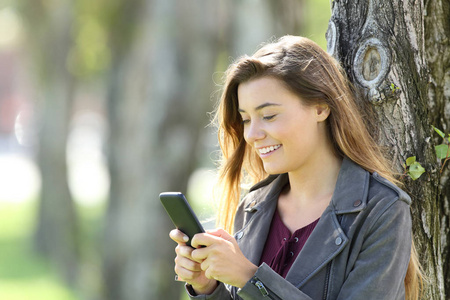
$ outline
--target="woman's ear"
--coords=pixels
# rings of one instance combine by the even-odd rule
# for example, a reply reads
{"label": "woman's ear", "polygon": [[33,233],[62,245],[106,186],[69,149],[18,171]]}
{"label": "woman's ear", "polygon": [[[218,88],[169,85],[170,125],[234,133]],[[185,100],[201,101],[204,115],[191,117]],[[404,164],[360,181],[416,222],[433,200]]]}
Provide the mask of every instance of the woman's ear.
{"label": "woman's ear", "polygon": [[321,122],[325,121],[328,117],[330,113],[330,110],[328,105],[326,104],[317,104],[315,107],[317,121],[320,122]]}

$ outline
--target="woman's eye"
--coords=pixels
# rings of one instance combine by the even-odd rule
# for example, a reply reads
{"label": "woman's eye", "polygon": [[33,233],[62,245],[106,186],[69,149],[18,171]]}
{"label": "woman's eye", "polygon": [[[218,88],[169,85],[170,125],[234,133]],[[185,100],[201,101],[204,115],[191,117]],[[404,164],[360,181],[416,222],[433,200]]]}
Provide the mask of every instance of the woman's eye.
{"label": "woman's eye", "polygon": [[274,115],[264,116],[263,119],[266,120],[272,120],[276,115],[275,113]]}
{"label": "woman's eye", "polygon": [[248,119],[243,119],[242,122],[244,125],[250,123],[250,120]]}

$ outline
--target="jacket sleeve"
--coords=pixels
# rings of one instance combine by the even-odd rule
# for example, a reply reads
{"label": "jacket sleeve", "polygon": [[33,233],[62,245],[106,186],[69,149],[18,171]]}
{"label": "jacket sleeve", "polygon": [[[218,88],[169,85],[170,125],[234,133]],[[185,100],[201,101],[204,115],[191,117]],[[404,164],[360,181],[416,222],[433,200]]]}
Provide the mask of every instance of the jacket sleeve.
{"label": "jacket sleeve", "polygon": [[231,296],[230,292],[223,283],[222,284],[221,281],[212,294],[208,295],[196,295],[191,286],[188,284],[185,285],[186,291],[190,299],[209,300],[229,300],[233,299]]}
{"label": "jacket sleeve", "polygon": [[405,290],[404,281],[410,258],[412,240],[411,233],[411,217],[409,207],[405,202],[397,200],[383,211],[379,213],[370,227],[365,233],[361,248],[355,261],[342,286],[337,299],[405,299]]}
{"label": "jacket sleeve", "polygon": [[253,278],[247,282],[247,283],[243,288],[238,290],[237,294],[244,300],[253,300],[265,298],[263,299],[273,299],[277,300],[281,299],[286,300],[313,300],[310,297],[301,291],[270,268],[267,264],[263,263],[258,269]]}

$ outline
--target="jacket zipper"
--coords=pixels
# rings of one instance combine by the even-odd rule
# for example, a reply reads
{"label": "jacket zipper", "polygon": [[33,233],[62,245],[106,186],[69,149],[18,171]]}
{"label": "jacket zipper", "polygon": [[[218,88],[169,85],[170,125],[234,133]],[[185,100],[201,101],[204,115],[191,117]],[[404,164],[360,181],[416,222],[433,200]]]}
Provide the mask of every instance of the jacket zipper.
{"label": "jacket zipper", "polygon": [[253,277],[251,281],[251,283],[255,285],[259,290],[264,298],[265,297],[266,297],[270,299],[277,300],[283,300],[279,297],[271,290],[262,283],[257,277]]}
{"label": "jacket zipper", "polygon": [[330,275],[331,267],[331,261],[329,264],[328,262],[326,274],[325,283],[324,291],[322,300],[326,300],[327,298],[328,288]]}

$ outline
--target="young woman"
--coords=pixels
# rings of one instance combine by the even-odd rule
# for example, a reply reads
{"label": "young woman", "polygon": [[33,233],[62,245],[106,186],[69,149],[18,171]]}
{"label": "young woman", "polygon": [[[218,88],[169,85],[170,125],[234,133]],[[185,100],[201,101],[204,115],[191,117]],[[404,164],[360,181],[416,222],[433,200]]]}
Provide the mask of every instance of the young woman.
{"label": "young woman", "polygon": [[[221,199],[219,222],[223,228],[194,236],[191,242],[195,249],[185,245],[187,237],[177,229],[170,232],[171,238],[178,243],[176,248],[175,271],[179,280],[187,283],[186,288],[191,298],[208,299],[354,299],[417,299],[421,277],[411,234],[410,197],[391,182],[398,183],[385,159],[366,128],[347,82],[335,60],[308,38],[286,36],[274,43],[265,45],[251,57],[242,57],[229,67],[225,86],[216,114],[223,157],[220,173]],[[241,187],[243,183],[255,184],[241,202]]]}

